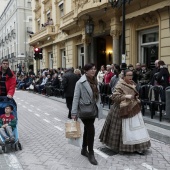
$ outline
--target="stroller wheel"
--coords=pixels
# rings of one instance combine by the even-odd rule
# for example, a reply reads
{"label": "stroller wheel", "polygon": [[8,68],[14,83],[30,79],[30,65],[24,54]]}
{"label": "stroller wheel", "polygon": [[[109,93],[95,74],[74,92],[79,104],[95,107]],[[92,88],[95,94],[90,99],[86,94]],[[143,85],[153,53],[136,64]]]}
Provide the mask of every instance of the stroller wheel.
{"label": "stroller wheel", "polygon": [[19,145],[15,144],[15,151],[18,151],[18,146]]}
{"label": "stroller wheel", "polygon": [[6,152],[7,154],[7,148],[8,147],[4,146],[2,148],[5,154]]}
{"label": "stroller wheel", "polygon": [[3,153],[2,146],[0,146],[0,154],[2,154]]}
{"label": "stroller wheel", "polygon": [[22,146],[20,142],[18,144],[19,149],[22,150]]}

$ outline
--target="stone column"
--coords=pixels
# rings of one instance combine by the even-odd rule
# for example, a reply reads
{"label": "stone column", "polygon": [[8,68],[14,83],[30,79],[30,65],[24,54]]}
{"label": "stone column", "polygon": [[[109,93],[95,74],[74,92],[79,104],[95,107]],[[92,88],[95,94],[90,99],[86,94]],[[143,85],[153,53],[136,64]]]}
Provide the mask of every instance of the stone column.
{"label": "stone column", "polygon": [[116,64],[120,64],[120,48],[119,44],[121,44],[119,42],[120,30],[111,30],[111,35],[113,39],[113,63]]}
{"label": "stone column", "polygon": [[89,61],[90,63],[89,58],[90,58],[89,55],[90,55],[89,52],[89,44],[91,39],[89,39],[91,38],[86,35],[83,35],[82,37],[82,41],[84,45],[84,64],[88,63]]}
{"label": "stone column", "polygon": [[111,26],[110,35],[112,36],[113,40],[113,63],[116,64],[120,64],[120,56],[119,52],[120,50],[119,41],[119,37],[121,34],[121,27],[120,18],[119,16],[115,14],[114,18],[111,19]]}

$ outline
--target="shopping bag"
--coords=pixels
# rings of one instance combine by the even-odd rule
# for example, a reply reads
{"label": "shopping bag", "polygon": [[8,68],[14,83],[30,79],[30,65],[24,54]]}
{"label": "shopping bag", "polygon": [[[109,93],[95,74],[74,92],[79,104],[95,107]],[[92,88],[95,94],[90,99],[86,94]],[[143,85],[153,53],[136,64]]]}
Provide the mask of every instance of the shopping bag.
{"label": "shopping bag", "polygon": [[34,89],[34,85],[31,84],[29,87],[30,90],[33,90]]}
{"label": "shopping bag", "polygon": [[127,145],[131,145],[138,144],[149,141],[150,139],[148,132],[145,126],[141,112],[138,113],[138,114],[131,118],[123,119],[122,120],[122,132],[123,144]]}
{"label": "shopping bag", "polygon": [[73,121],[67,121],[69,122],[65,123],[65,134],[66,138],[77,138],[81,137],[81,133],[80,122],[72,120]]}
{"label": "shopping bag", "polygon": [[82,138],[72,138],[68,139],[68,144],[69,144],[82,148]]}

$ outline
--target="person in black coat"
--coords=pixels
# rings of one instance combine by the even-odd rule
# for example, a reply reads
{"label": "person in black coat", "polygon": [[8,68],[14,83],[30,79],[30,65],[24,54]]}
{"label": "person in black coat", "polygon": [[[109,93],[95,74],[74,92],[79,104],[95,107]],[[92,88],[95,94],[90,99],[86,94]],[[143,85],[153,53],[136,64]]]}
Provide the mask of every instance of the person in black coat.
{"label": "person in black coat", "polygon": [[159,85],[163,86],[163,90],[164,89],[168,86],[169,86],[169,77],[170,75],[167,67],[164,62],[165,61],[161,61],[161,59],[158,63],[159,71],[156,76],[156,80],[158,84]]}
{"label": "person in black coat", "polygon": [[67,107],[69,110],[68,118],[71,119],[71,115],[72,105],[74,95],[74,91],[76,83],[79,79],[79,76],[73,73],[74,69],[73,68],[70,68],[66,69],[65,73],[62,78],[62,84],[64,88],[64,92],[65,94]]}

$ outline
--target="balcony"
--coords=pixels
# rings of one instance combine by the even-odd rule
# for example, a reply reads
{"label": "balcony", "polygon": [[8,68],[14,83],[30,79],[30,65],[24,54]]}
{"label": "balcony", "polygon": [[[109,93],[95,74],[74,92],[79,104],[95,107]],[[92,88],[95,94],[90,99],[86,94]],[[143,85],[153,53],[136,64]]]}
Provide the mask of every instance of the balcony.
{"label": "balcony", "polygon": [[61,21],[60,24],[61,22],[60,26],[60,29],[63,30],[68,30],[73,27],[76,23],[76,21],[74,19],[74,11],[72,11],[62,17],[60,21]]}
{"label": "balcony", "polygon": [[78,2],[75,7],[76,11],[75,9],[75,15],[79,17],[81,17],[83,15],[89,14],[89,12],[92,12],[103,8],[107,8],[108,4],[108,0],[102,0],[101,2],[99,1],[90,0],[86,0],[86,2],[84,3],[81,1]]}
{"label": "balcony", "polygon": [[56,34],[56,30],[55,26],[53,26],[49,25],[45,27],[36,33],[30,36],[32,36],[30,39],[30,43],[28,43],[32,46],[36,45],[38,42],[47,41],[47,38],[52,37]]}

